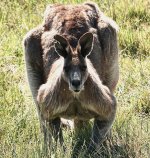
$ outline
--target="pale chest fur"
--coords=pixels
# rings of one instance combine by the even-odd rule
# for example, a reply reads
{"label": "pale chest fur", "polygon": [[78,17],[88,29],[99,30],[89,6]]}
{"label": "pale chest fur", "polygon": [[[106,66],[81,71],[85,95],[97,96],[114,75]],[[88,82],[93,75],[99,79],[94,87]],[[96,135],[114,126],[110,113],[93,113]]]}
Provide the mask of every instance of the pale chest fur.
{"label": "pale chest fur", "polygon": [[98,110],[93,107],[96,107],[99,103],[100,105],[100,100],[98,99],[96,94],[97,92],[96,88],[91,84],[87,81],[87,82],[85,85],[85,89],[79,93],[76,93],[69,90],[68,84],[64,81],[62,79],[60,87],[58,84],[57,86],[55,89],[55,90],[52,95],[47,97],[47,101],[44,103],[47,103],[47,105],[41,105],[44,107],[42,112],[45,118],[48,119],[57,117],[57,116],[69,119],[80,118],[78,119],[84,120],[93,118],[97,116],[99,112]]}

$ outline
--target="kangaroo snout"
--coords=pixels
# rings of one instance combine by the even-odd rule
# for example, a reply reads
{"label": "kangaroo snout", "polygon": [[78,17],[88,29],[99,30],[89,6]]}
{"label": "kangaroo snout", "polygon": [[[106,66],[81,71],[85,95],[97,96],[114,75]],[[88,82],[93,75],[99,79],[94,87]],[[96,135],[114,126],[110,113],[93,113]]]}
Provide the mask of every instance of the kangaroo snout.
{"label": "kangaroo snout", "polygon": [[71,76],[70,89],[73,90],[75,92],[79,92],[80,91],[82,86],[81,85],[81,74],[78,72],[74,72],[74,74],[73,72]]}
{"label": "kangaroo snout", "polygon": [[81,89],[81,81],[78,79],[74,79],[76,80],[72,80],[71,85],[71,89],[75,92],[79,92]]}
{"label": "kangaroo snout", "polygon": [[70,83],[70,90],[75,91],[73,92],[78,92],[82,89],[81,80],[77,78],[76,79],[72,79]]}
{"label": "kangaroo snout", "polygon": [[73,80],[72,82],[72,86],[76,87],[76,88],[80,86],[81,82],[81,81],[77,79],[78,80]]}

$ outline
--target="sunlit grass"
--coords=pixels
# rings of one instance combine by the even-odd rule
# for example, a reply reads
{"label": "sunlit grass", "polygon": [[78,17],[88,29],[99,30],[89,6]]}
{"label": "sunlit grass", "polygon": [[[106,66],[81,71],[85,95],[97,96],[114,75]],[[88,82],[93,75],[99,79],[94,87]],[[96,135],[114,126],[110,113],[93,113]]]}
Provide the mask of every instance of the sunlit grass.
{"label": "sunlit grass", "polygon": [[[119,36],[120,54],[120,79],[115,94],[117,98],[118,106],[117,114],[113,129],[111,142],[107,142],[106,146],[100,149],[104,158],[105,157],[120,158],[120,157],[127,158],[148,158],[150,151],[150,115],[150,53],[150,11],[149,6],[150,4],[148,0],[121,1],[117,0],[113,1],[96,1],[103,12],[117,21],[120,28]],[[24,57],[22,47],[22,41],[23,37],[29,30],[42,22],[43,13],[47,4],[59,2],[60,3],[72,4],[84,2],[83,0],[64,0],[60,1],[50,0],[43,1],[37,0],[16,0],[12,1],[6,0],[1,0],[0,3],[0,158],[18,157],[19,158],[25,157],[36,158],[46,157],[43,148],[43,141],[35,106],[33,102],[26,78],[25,71]],[[73,149],[72,142],[75,144],[74,133],[68,129],[64,129],[64,137],[67,148],[65,155],[60,146],[49,154],[53,158],[69,158]],[[79,156],[82,158],[84,152],[84,148]]]}

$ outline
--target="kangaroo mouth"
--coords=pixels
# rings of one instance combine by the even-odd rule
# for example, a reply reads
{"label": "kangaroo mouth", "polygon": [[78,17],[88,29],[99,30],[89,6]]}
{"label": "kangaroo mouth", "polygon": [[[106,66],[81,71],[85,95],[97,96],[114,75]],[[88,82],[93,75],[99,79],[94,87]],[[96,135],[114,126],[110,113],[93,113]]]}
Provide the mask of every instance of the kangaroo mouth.
{"label": "kangaroo mouth", "polygon": [[75,92],[79,92],[81,91],[77,89],[75,90],[73,91]]}
{"label": "kangaroo mouth", "polygon": [[77,93],[78,93],[82,90],[80,88],[70,87],[70,89],[69,87],[70,91]]}
{"label": "kangaroo mouth", "polygon": [[84,90],[84,86],[76,87],[71,87],[73,86],[69,87],[70,91],[77,93],[82,92],[80,91]]}

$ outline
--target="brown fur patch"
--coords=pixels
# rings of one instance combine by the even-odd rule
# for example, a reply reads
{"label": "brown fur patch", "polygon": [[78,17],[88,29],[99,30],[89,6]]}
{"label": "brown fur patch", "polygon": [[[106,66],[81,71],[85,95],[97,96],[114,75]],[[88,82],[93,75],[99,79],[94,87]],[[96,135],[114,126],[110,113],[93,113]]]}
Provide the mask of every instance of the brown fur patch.
{"label": "brown fur patch", "polygon": [[[116,107],[116,102],[113,93],[119,78],[118,55],[117,32],[118,28],[115,22],[103,14],[95,3],[84,3],[86,4],[72,5],[49,5],[45,11],[43,24],[39,27],[34,29],[27,34],[24,41],[26,64],[30,87],[36,104],[41,122],[53,120],[58,117],[73,118],[81,120],[87,120],[93,118],[96,120],[94,124],[93,139],[92,137],[94,143],[101,143],[109,130],[115,117]],[[87,66],[86,72],[82,78],[84,81],[84,88],[76,95],[70,90],[68,81],[64,76],[64,64],[76,65],[79,69],[81,65]],[[60,56],[56,53],[54,35],[60,35],[64,37],[68,40],[70,47],[70,52],[67,59]],[[78,43],[81,36],[87,32],[91,32],[94,37],[93,43],[89,46],[94,49],[90,49],[90,56],[88,51],[85,56],[77,49]],[[87,42],[82,45],[87,45]]]}

